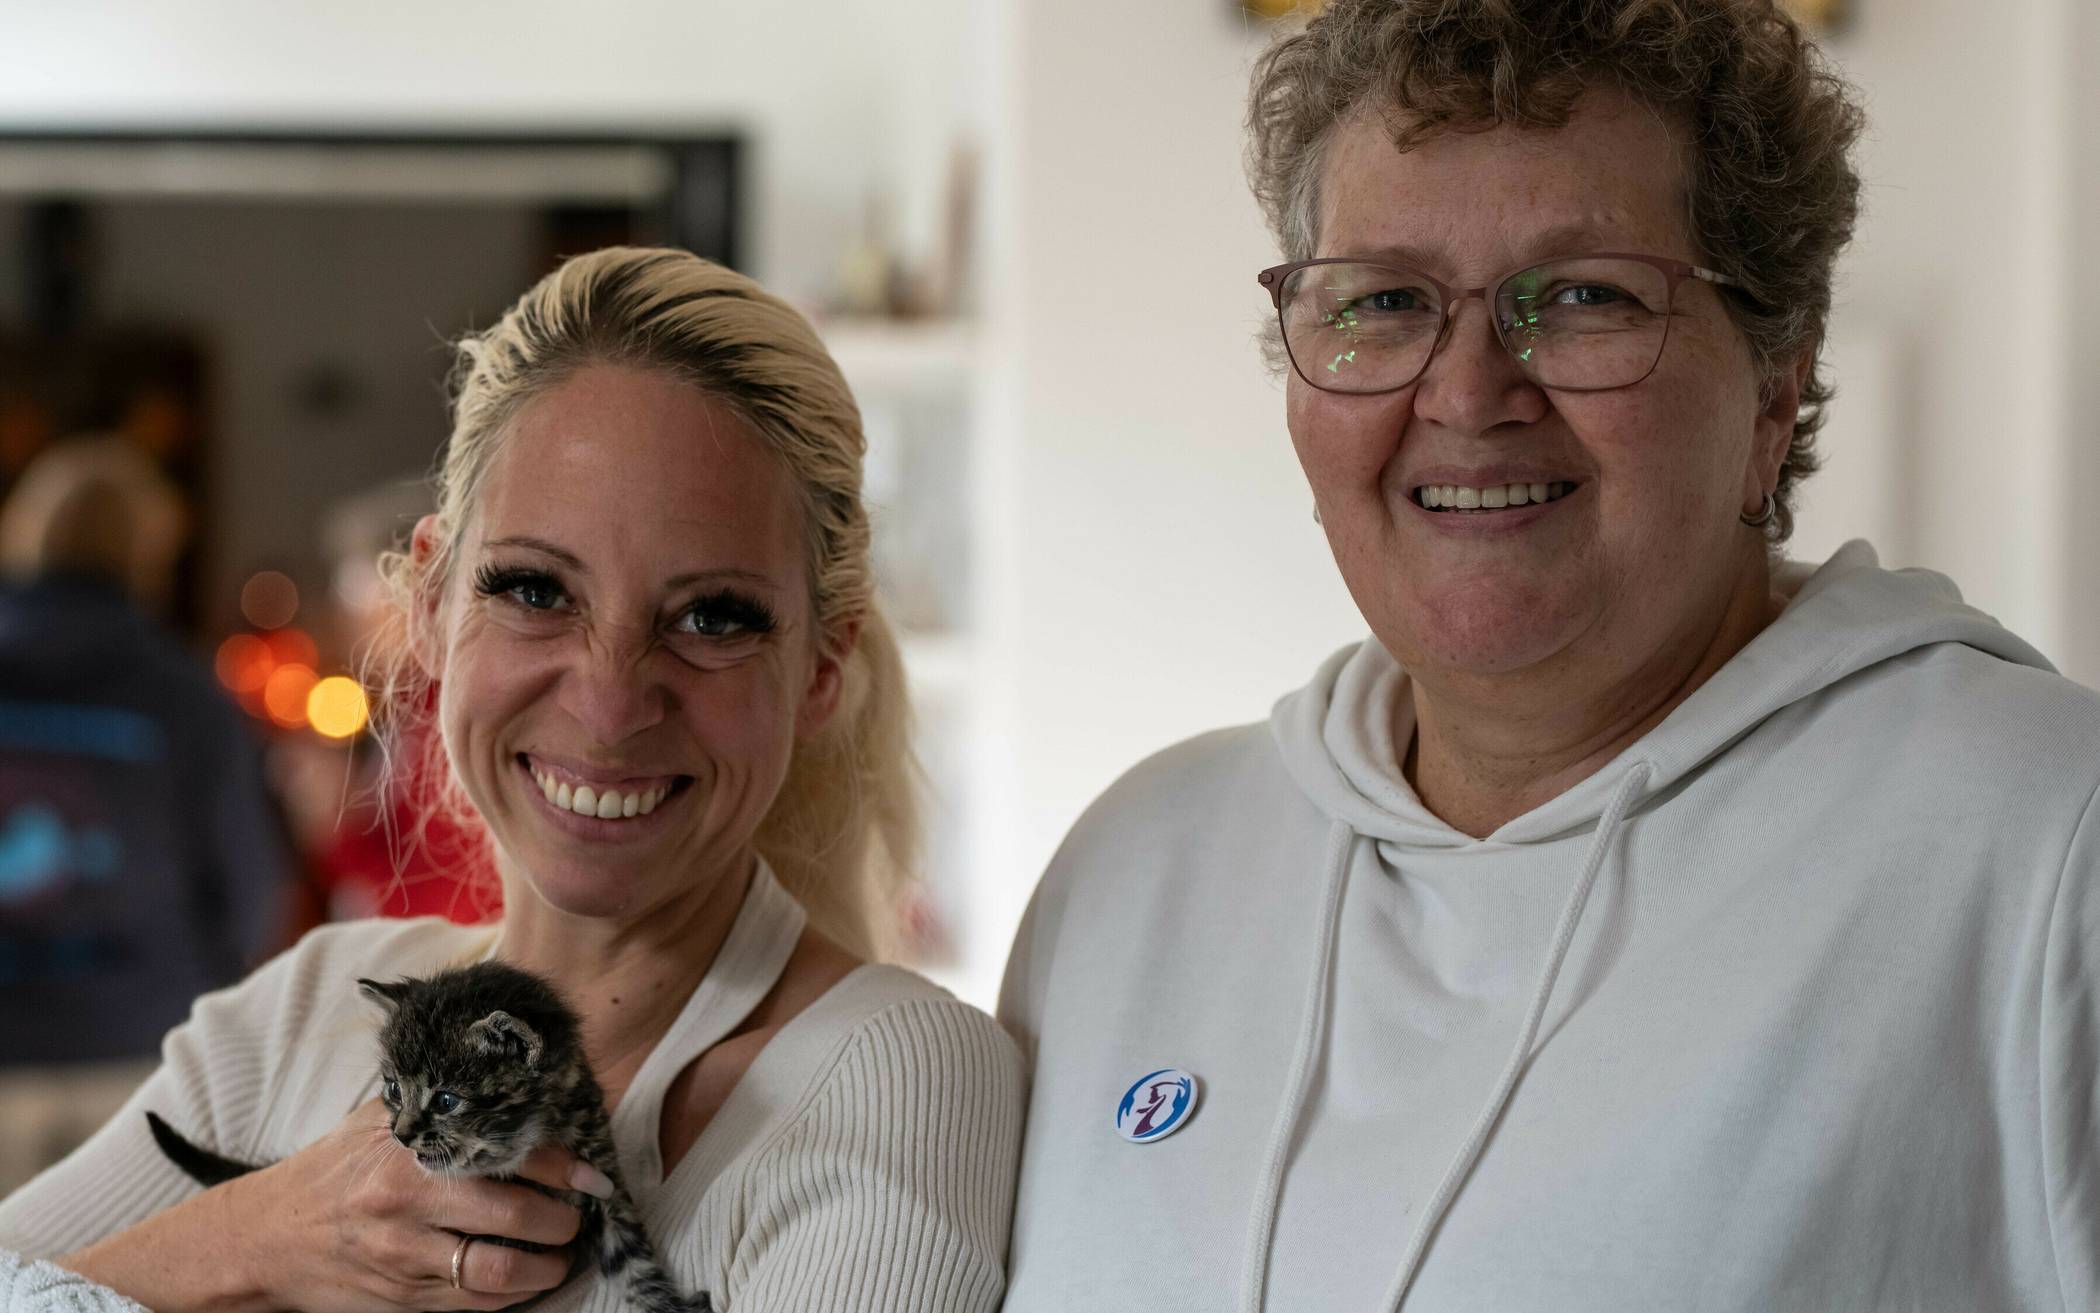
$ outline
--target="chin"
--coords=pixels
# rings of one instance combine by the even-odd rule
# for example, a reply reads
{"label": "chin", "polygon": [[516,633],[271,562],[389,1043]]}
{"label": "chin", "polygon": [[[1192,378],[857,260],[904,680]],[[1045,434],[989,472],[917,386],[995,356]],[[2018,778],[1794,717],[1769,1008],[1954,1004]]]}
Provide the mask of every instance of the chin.
{"label": "chin", "polygon": [[520,864],[519,880],[543,904],[566,915],[588,918],[617,918],[647,904],[646,891],[650,884],[646,871],[620,867],[607,863],[586,863],[559,859],[525,860]]}
{"label": "chin", "polygon": [[1397,609],[1404,620],[1390,630],[1403,638],[1406,650],[1392,653],[1405,667],[1415,671],[1442,670],[1464,675],[1487,676],[1506,674],[1538,665],[1566,649],[1585,628],[1585,617],[1563,597],[1526,597],[1521,590],[1482,588],[1452,590],[1438,599],[1410,599]]}

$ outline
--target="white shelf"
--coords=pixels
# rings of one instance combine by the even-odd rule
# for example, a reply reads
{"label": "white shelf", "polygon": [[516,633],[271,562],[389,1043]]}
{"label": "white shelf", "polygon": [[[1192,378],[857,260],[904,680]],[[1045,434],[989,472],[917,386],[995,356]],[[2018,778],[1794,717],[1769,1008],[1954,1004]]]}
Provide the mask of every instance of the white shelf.
{"label": "white shelf", "polygon": [[817,331],[855,392],[870,391],[891,392],[954,388],[965,386],[979,366],[980,348],[974,325],[963,320],[908,321],[840,319],[820,323]]}

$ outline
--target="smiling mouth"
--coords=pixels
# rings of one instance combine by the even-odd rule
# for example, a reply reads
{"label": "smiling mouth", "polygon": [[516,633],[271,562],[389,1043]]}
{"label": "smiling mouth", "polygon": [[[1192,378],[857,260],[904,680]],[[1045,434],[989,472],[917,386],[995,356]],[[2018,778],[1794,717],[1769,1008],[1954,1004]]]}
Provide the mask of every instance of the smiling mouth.
{"label": "smiling mouth", "polygon": [[692,776],[680,775],[652,786],[628,787],[582,784],[559,778],[553,771],[535,765],[526,754],[520,753],[515,759],[530,775],[549,804],[559,810],[607,821],[629,820],[652,813],[667,799],[684,791],[692,782]]}
{"label": "smiling mouth", "polygon": [[1419,486],[1410,497],[1417,505],[1433,511],[1460,514],[1480,514],[1560,500],[1581,485],[1577,482],[1564,480],[1540,483],[1511,483],[1474,487],[1448,484]]}

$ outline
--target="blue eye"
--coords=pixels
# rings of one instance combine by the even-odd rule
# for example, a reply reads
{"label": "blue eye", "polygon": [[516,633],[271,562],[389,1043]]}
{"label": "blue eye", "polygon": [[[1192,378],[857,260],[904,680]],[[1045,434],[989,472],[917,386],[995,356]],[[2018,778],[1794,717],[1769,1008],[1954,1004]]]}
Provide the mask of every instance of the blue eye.
{"label": "blue eye", "polygon": [[716,591],[696,599],[679,618],[678,628],[683,632],[710,638],[734,638],[771,632],[777,623],[772,610],[756,597],[726,589]]}
{"label": "blue eye", "polygon": [[526,610],[545,611],[557,608],[566,600],[566,595],[558,581],[551,575],[542,571],[527,569],[514,569],[485,566],[475,575],[475,591],[484,597],[501,597]]}
{"label": "blue eye", "polygon": [[441,1115],[453,1113],[461,1107],[464,1101],[455,1093],[448,1091],[438,1091],[431,1099],[430,1106],[433,1111]]}
{"label": "blue eye", "polygon": [[390,1105],[397,1105],[400,1100],[400,1089],[396,1080],[391,1077],[386,1077],[383,1083],[382,1092],[383,1101]]}

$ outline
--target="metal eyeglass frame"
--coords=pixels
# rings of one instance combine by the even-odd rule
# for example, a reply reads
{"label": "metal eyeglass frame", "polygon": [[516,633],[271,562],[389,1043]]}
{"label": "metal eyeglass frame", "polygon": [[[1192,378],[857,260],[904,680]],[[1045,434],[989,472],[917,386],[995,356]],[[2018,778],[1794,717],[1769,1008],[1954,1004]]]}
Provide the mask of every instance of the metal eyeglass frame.
{"label": "metal eyeglass frame", "polygon": [[[1459,303],[1478,296],[1488,312],[1499,344],[1528,378],[1532,376],[1520,354],[1510,345],[1495,309],[1495,299],[1508,280],[1539,266],[1571,260],[1620,260],[1642,263],[1662,271],[1668,279],[1664,308],[1664,329],[1655,357],[1643,374],[1628,382],[1596,387],[1552,386],[1553,391],[1596,392],[1635,386],[1653,373],[1667,344],[1670,313],[1678,285],[1687,277],[1721,287],[1741,289],[1743,284],[1721,273],[1678,260],[1623,252],[1592,252],[1528,261],[1490,284],[1466,289],[1453,287],[1417,269],[1347,256],[1317,258],[1284,263],[1259,271],[1258,281],[1270,292],[1284,348],[1297,375],[1315,389],[1337,395],[1364,396],[1383,395],[1417,383],[1449,336]],[[1441,321],[1435,341],[1416,373],[1402,382],[1376,390],[1352,391],[1325,387],[1310,377],[1292,352],[1280,298],[1289,276],[1304,268],[1331,264],[1360,265],[1406,275],[1434,287],[1443,301]]]}

